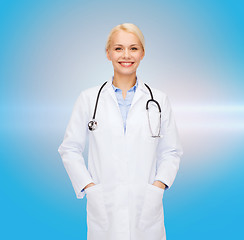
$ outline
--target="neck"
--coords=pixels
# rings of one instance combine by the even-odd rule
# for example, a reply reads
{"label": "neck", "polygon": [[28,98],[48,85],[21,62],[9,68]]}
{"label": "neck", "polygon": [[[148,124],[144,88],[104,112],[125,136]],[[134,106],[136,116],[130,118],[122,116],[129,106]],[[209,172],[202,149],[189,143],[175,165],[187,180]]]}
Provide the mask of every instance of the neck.
{"label": "neck", "polygon": [[113,84],[114,86],[126,91],[128,90],[135,85],[136,81],[136,73],[132,75],[124,76],[126,75],[121,76],[115,73],[114,72]]}

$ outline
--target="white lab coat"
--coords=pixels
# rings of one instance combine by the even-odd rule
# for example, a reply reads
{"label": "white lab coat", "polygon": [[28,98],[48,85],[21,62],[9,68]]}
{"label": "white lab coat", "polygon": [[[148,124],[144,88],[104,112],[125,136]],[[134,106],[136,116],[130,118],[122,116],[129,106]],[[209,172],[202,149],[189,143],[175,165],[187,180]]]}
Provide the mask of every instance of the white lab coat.
{"label": "white lab coat", "polygon": [[[86,193],[87,199],[87,212],[88,240],[166,240],[162,199],[164,194],[164,190],[151,184],[156,180],[160,180],[170,188],[178,171],[182,150],[168,98],[164,93],[151,87],[155,99],[159,102],[162,110],[161,129],[162,138],[152,138],[150,130],[145,106],[147,101],[150,97],[150,93],[140,78],[137,77],[138,85],[127,118],[125,135],[122,117],[112,85],[112,77],[101,91],[97,109],[96,118],[98,125],[95,131],[89,131],[87,125],[92,118],[96,99],[100,86],[95,87],[82,91],[75,104],[63,141],[58,150],[62,158],[66,170],[69,176],[76,194],[77,198],[83,198]],[[152,104],[150,110],[151,125],[155,127],[159,118],[157,106]],[[85,147],[87,137],[89,141],[88,168],[86,167],[82,153]],[[87,188],[84,192],[80,191],[92,181],[97,185]]]}

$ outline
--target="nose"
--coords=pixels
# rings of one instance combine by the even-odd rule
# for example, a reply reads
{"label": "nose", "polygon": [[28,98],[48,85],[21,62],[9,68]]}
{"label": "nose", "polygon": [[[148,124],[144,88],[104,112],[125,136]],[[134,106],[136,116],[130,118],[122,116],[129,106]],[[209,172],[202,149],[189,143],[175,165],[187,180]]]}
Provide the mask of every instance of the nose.
{"label": "nose", "polygon": [[125,58],[129,58],[130,57],[130,53],[128,48],[125,48],[123,56]]}

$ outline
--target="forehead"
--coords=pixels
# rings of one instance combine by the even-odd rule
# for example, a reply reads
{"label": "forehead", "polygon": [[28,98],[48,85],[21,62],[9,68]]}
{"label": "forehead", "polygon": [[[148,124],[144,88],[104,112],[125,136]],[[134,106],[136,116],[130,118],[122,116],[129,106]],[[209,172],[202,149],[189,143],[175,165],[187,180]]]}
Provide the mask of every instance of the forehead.
{"label": "forehead", "polygon": [[120,44],[124,45],[135,44],[140,44],[140,41],[138,37],[133,33],[129,33],[123,30],[120,30],[116,32],[112,35],[111,40],[112,45]]}

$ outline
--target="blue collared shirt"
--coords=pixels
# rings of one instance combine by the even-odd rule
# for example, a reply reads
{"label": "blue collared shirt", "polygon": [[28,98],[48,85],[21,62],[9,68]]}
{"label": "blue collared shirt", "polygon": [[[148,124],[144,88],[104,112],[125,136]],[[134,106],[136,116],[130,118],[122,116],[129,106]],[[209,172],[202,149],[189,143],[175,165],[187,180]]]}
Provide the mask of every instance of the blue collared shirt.
{"label": "blue collared shirt", "polygon": [[[124,99],[122,95],[122,91],[121,89],[116,87],[112,84],[112,86],[115,92],[118,103],[121,113],[123,119],[124,129],[124,133],[126,130],[126,121],[129,110],[134,96],[136,90],[138,85],[138,81],[136,77],[136,82],[134,86],[132,87],[127,91],[126,98]],[[113,78],[114,80],[114,77]]]}

